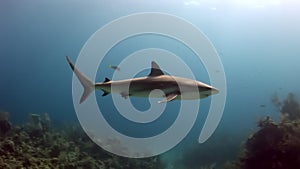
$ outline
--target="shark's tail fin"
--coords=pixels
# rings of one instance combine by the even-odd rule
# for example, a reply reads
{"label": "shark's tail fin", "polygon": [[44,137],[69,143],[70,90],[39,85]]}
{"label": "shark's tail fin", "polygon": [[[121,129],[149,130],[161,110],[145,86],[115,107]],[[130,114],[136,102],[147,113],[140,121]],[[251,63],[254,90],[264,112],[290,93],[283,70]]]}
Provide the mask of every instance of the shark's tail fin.
{"label": "shark's tail fin", "polygon": [[86,99],[90,94],[90,93],[94,91],[95,87],[94,83],[87,77],[78,70],[71,61],[69,57],[67,55],[66,58],[71,68],[77,77],[84,88],[84,91],[80,100],[80,104],[81,103],[86,100]]}

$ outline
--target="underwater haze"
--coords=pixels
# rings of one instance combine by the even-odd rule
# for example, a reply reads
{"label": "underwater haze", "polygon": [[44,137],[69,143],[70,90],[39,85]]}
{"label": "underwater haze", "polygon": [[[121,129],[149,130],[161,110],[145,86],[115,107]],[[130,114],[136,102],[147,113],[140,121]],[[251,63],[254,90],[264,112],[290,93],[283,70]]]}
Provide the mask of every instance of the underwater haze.
{"label": "underwater haze", "polygon": [[[88,137],[83,137],[80,142],[73,137],[63,135],[59,137],[73,142],[78,145],[78,150],[71,149],[71,145],[55,154],[53,150],[49,150],[49,156],[58,158],[71,152],[78,152],[77,158],[81,157],[81,153],[86,153],[97,161],[91,168],[108,168],[112,165],[117,168],[126,168],[130,164],[132,168],[139,168],[144,164],[143,168],[166,168],[170,169],[201,168],[247,168],[246,157],[240,157],[243,151],[251,152],[246,140],[251,136],[259,136],[254,133],[261,131],[266,127],[281,125],[283,116],[292,112],[299,113],[298,99],[300,95],[299,87],[300,59],[300,2],[291,0],[268,0],[240,1],[236,0],[220,1],[191,0],[143,1],[99,0],[83,1],[60,0],[48,1],[30,0],[26,1],[8,0],[1,0],[0,5],[0,57],[0,112],[9,112],[10,130],[7,134],[0,135],[4,140],[1,145],[11,145],[4,141],[10,139],[17,145],[12,136],[25,132],[31,140],[41,136],[45,138],[44,134],[31,133],[26,126],[35,113],[42,117],[46,112],[51,120],[50,131],[61,132],[70,132],[70,126],[76,126],[81,130],[73,104],[72,91],[72,83],[73,73],[66,60],[65,56],[69,56],[71,60],[75,62],[87,40],[98,30],[115,19],[132,14],[146,12],[158,12],[170,14],[188,21],[204,33],[214,46],[219,56],[224,68],[227,90],[226,103],[221,121],[212,136],[203,144],[198,144],[198,138],[208,113],[211,98],[201,99],[199,111],[195,124],[185,139],[169,151],[141,162],[132,160],[104,153],[96,156],[101,147],[95,151],[90,151],[83,149],[90,146],[79,146],[87,142],[92,143]],[[197,58],[196,54],[189,48],[180,42],[168,37],[151,34],[145,34],[128,38],[117,44],[106,54],[97,71],[96,82],[102,82],[106,77],[111,79],[116,71],[108,65],[118,65],[127,56],[139,50],[149,48],[160,48],[172,52],[181,58],[190,68],[193,72],[196,80],[210,84],[209,76],[205,67]],[[129,136],[142,138],[156,135],[162,132],[172,125],[177,116],[181,101],[167,102],[167,107],[160,120],[147,124],[140,124],[132,123],[123,119],[115,108],[111,95],[102,98],[103,91],[96,90],[95,95],[104,117],[116,130]],[[132,103],[138,110],[144,111],[151,107],[147,98],[130,98]],[[12,166],[17,163],[4,161],[10,158],[3,152],[15,150],[14,148],[2,150],[0,146],[0,153],[7,157],[0,156],[0,168],[4,166]],[[148,66],[135,77],[145,76],[149,74],[151,62]],[[55,167],[53,160],[41,160],[44,165]],[[296,149],[295,156],[300,157],[300,149]],[[289,168],[298,168],[300,164],[292,164]],[[298,116],[289,116],[288,120],[295,120]],[[34,160],[26,163],[27,167],[34,164]],[[293,108],[286,109],[293,100]],[[85,165],[74,163],[74,168]],[[22,165],[26,167],[21,158],[17,158]],[[14,156],[20,156],[16,149]],[[295,142],[296,146],[300,147],[300,142]],[[36,145],[45,143],[36,141]],[[43,155],[31,155],[35,158]],[[101,167],[96,165],[101,160]],[[110,39],[102,39],[104,43]],[[66,165],[71,163],[65,160]],[[300,130],[295,130],[299,135]],[[44,159],[49,157],[44,154]],[[238,161],[244,159],[243,163]],[[273,122],[268,121],[269,117]],[[295,107],[295,111],[290,110]]]}

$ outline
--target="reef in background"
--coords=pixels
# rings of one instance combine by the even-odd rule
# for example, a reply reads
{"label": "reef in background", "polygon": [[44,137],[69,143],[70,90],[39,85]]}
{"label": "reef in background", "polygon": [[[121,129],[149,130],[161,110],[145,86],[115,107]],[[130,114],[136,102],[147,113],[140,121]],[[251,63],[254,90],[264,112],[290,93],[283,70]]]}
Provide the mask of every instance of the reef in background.
{"label": "reef in background", "polygon": [[294,94],[290,93],[284,101],[281,101],[276,95],[272,96],[272,101],[279,109],[281,114],[281,118],[278,123],[274,122],[269,116],[259,121],[258,124],[259,130],[247,139],[245,146],[245,149],[237,162],[227,166],[228,168],[249,169],[300,169],[300,108],[299,103],[295,98]]}
{"label": "reef in background", "polygon": [[240,140],[243,138],[237,135],[233,135],[227,136],[222,130],[218,130],[209,140],[202,144],[197,143],[192,143],[188,146],[186,146],[181,155],[179,159],[176,160],[174,164],[177,167],[173,169],[221,169],[225,163],[229,160],[234,160],[239,150]]}
{"label": "reef in background", "polygon": [[78,168],[101,169],[131,169],[135,168],[154,169],[164,168],[158,156],[144,159],[135,159],[120,157],[103,150],[90,139],[83,131],[80,127],[70,126],[63,130],[59,130],[50,128],[50,119],[48,114],[41,115],[35,114],[30,114],[29,119],[27,124],[21,127],[11,125],[8,118],[9,113],[5,112],[0,112],[0,168],[4,168],[8,169],[13,168],[56,168],[71,169]]}

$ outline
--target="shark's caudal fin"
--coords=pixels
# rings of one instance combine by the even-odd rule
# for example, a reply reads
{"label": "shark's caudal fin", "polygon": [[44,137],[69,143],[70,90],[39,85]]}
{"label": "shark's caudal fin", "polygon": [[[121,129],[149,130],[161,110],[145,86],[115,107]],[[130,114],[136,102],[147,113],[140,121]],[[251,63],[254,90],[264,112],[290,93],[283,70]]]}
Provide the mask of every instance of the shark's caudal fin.
{"label": "shark's caudal fin", "polygon": [[82,85],[84,89],[84,91],[80,100],[80,104],[81,103],[86,100],[86,99],[90,94],[90,93],[94,91],[95,87],[94,83],[87,77],[78,70],[71,61],[69,57],[67,55],[66,58],[71,68],[79,80]]}

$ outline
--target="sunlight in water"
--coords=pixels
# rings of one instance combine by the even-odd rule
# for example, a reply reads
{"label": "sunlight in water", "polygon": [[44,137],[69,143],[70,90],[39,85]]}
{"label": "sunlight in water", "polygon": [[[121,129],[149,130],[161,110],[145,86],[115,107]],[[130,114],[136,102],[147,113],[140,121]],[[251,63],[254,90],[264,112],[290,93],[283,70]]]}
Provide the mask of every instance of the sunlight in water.
{"label": "sunlight in water", "polygon": [[235,4],[245,6],[251,7],[255,7],[259,8],[268,6],[273,5],[279,5],[281,4],[281,0],[233,0],[232,2]]}
{"label": "sunlight in water", "polygon": [[[284,1],[282,0],[230,0],[226,1],[220,0],[212,0],[208,3],[229,3],[233,5],[243,6],[252,7],[259,7],[257,8],[268,6],[275,6],[279,5]],[[187,6],[199,6],[204,3],[206,3],[209,1],[203,0],[186,0],[182,2],[184,3],[183,4]],[[295,1],[288,1],[291,2],[297,2]]]}

